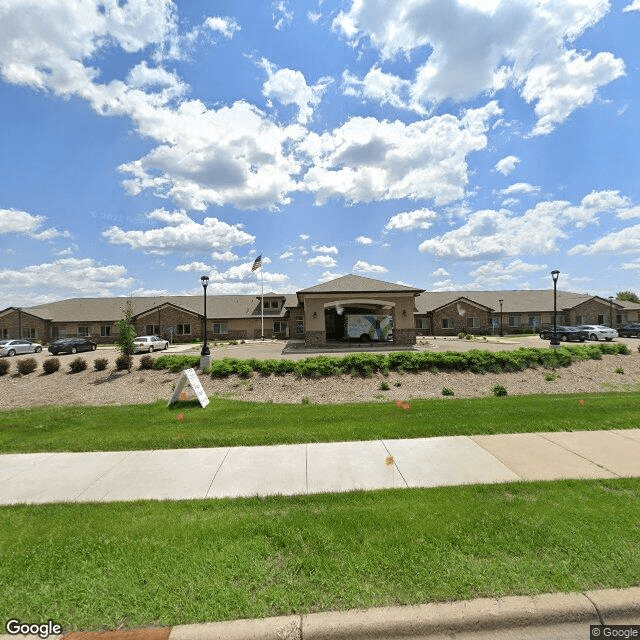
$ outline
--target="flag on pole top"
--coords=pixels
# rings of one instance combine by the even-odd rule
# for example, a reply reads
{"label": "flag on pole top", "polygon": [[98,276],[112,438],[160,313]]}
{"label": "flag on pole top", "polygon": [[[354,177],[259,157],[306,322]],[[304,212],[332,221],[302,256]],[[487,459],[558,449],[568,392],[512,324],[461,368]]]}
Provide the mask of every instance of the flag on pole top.
{"label": "flag on pole top", "polygon": [[252,272],[262,267],[261,255],[259,255],[255,260],[254,262],[251,270]]}

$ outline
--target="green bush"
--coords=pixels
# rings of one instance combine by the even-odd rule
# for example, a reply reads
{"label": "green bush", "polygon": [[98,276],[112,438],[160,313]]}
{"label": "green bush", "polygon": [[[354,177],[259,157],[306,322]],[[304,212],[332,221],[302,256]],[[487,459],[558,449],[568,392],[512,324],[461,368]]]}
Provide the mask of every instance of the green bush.
{"label": "green bush", "polygon": [[493,387],[491,391],[494,396],[499,397],[507,396],[507,392],[506,388],[502,385],[497,384]]}
{"label": "green bush", "polygon": [[141,357],[139,363],[139,368],[142,369],[152,369],[154,366],[154,359],[151,355],[147,354]]}
{"label": "green bush", "polygon": [[0,359],[0,375],[6,375],[8,372],[10,368],[10,362],[6,360],[2,359]]}
{"label": "green bush", "polygon": [[48,358],[43,361],[42,367],[45,374],[51,374],[58,371],[60,367],[60,360],[57,358]]}
{"label": "green bush", "polygon": [[624,369],[622,367],[618,367],[613,371],[616,373],[620,374],[624,374]]}
{"label": "green bush", "polygon": [[157,369],[167,369],[173,372],[179,372],[185,369],[199,367],[200,359],[199,355],[192,356],[186,355],[163,355],[155,359],[153,367]]}
{"label": "green bush", "polygon": [[33,372],[37,369],[37,362],[35,358],[25,358],[27,359],[22,359],[18,361],[17,365],[18,371],[21,375],[26,375]]}
{"label": "green bush", "polygon": [[132,366],[133,360],[133,356],[126,354],[120,354],[115,361],[115,367],[117,371],[130,370]]}
{"label": "green bush", "polygon": [[451,388],[445,387],[442,390],[442,395],[445,396],[452,396],[454,395],[454,391]]}
{"label": "green bush", "polygon": [[385,381],[382,381],[379,386],[379,390],[386,391],[390,389],[390,388],[389,384]]}
{"label": "green bush", "polygon": [[94,360],[94,369],[97,371],[102,371],[106,370],[107,367],[109,362],[107,358],[98,358]]}
{"label": "green bush", "polygon": [[77,357],[69,363],[69,368],[72,374],[78,373],[87,369],[87,361],[81,357]]}

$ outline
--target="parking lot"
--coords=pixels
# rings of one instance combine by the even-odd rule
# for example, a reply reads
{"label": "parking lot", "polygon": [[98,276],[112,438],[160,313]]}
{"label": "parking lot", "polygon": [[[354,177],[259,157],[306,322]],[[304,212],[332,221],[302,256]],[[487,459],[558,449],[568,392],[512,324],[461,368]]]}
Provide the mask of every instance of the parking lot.
{"label": "parking lot", "polygon": [[[211,359],[221,359],[227,357],[246,359],[250,358],[263,359],[285,359],[296,360],[321,355],[340,356],[352,353],[386,353],[408,348],[395,346],[391,343],[369,343],[364,345],[359,343],[330,343],[324,348],[306,348],[301,341],[267,340],[257,340],[239,344],[210,345]],[[448,351],[463,352],[473,349],[496,351],[511,350],[526,347],[549,348],[549,341],[535,336],[519,336],[491,337],[468,340],[455,337],[419,337],[417,345],[407,349],[422,351]],[[76,357],[83,357],[91,368],[96,358],[107,358],[111,365],[120,354],[114,345],[99,345],[97,351],[74,354],[61,354],[57,356],[63,368]],[[201,343],[199,344],[171,344],[167,350],[153,352],[152,357],[169,354],[200,355]],[[43,346],[43,352],[36,354],[24,354],[4,358],[11,361],[32,357],[37,360],[39,368],[44,360],[53,356]],[[626,344],[632,352],[637,353],[640,338],[618,338],[613,341]],[[134,354],[134,367],[139,359],[144,353]],[[583,343],[562,343],[567,345],[576,344],[595,344],[590,342]]]}

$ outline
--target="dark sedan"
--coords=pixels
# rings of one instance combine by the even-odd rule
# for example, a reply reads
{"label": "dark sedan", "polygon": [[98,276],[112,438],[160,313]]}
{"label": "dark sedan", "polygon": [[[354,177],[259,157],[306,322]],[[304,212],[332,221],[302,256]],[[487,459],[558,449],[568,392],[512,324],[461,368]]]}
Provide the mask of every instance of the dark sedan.
{"label": "dark sedan", "polygon": [[640,323],[635,323],[633,324],[628,324],[624,325],[617,330],[620,337],[640,337]]}
{"label": "dark sedan", "polygon": [[[568,341],[578,341],[583,342],[589,338],[587,331],[575,327],[563,326],[557,325],[556,330],[558,340],[565,342]],[[540,338],[546,340],[552,340],[554,335],[554,328],[552,327],[542,330],[540,333]]]}
{"label": "dark sedan", "polygon": [[67,353],[74,354],[83,351],[95,351],[98,345],[94,342],[85,338],[63,338],[54,341],[49,345],[48,350],[51,353],[55,355],[62,353]]}

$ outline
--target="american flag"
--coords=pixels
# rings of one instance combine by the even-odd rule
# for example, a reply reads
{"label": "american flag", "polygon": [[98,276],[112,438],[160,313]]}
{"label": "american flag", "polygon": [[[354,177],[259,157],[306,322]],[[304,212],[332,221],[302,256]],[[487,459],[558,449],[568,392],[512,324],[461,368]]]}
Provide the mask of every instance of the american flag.
{"label": "american flag", "polygon": [[252,272],[258,269],[262,266],[261,255],[259,255],[255,260],[254,262],[251,270]]}

